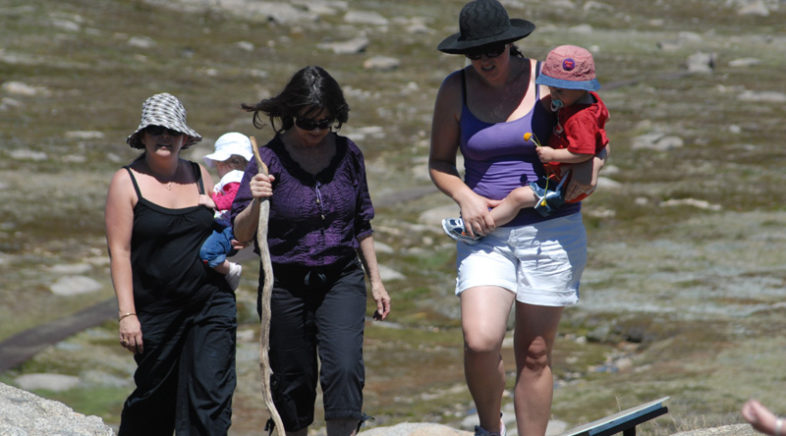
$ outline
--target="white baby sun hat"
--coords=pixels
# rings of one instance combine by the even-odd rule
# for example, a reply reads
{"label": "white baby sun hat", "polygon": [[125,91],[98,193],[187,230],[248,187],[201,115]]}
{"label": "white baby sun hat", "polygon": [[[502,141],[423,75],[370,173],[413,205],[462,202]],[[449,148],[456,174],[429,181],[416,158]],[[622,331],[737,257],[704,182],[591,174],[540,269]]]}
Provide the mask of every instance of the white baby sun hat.
{"label": "white baby sun hat", "polygon": [[227,160],[233,155],[240,155],[248,161],[252,160],[253,154],[251,142],[248,136],[238,132],[230,132],[222,135],[216,140],[213,153],[207,155],[203,158],[206,165],[212,167],[217,162],[222,162]]}

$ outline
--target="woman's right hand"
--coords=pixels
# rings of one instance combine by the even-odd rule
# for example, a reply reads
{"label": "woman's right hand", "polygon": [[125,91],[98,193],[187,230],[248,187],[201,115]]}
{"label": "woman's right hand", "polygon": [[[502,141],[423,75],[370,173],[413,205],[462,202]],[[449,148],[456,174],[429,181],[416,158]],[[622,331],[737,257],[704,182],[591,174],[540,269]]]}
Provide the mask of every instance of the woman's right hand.
{"label": "woman's right hand", "polygon": [[136,315],[130,315],[122,318],[119,322],[120,345],[136,354],[141,354],[143,351],[143,338],[141,329],[141,325]]}
{"label": "woman's right hand", "polygon": [[273,194],[272,187],[272,183],[275,179],[274,175],[257,174],[251,178],[249,185],[252,197],[258,199],[265,199],[271,197]]}
{"label": "woman's right hand", "polygon": [[491,215],[490,210],[500,204],[501,200],[493,200],[483,197],[472,192],[468,197],[459,203],[461,210],[461,217],[464,222],[466,231],[473,236],[485,236],[496,229],[496,225]]}

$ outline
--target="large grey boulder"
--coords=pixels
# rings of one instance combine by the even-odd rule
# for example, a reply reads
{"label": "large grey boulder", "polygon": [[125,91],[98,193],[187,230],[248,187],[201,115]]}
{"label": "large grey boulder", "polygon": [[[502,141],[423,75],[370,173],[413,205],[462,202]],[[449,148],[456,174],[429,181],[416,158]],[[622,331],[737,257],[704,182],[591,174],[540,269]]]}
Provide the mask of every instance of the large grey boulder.
{"label": "large grey boulder", "polygon": [[62,436],[114,436],[114,431],[97,416],[86,416],[77,412],[61,403],[39,397],[31,393],[0,383],[0,434],[18,436],[55,435]]}

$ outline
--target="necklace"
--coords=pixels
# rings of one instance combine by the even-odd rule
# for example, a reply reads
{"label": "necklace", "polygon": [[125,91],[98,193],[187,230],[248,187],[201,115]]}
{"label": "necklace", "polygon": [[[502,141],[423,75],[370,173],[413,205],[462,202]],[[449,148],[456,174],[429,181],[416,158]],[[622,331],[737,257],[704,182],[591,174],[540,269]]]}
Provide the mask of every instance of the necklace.
{"label": "necklace", "polygon": [[165,178],[165,177],[160,176],[153,171],[148,164],[148,168],[150,169],[150,174],[162,185],[169,191],[172,191],[179,172],[179,163],[174,172],[171,176]]}

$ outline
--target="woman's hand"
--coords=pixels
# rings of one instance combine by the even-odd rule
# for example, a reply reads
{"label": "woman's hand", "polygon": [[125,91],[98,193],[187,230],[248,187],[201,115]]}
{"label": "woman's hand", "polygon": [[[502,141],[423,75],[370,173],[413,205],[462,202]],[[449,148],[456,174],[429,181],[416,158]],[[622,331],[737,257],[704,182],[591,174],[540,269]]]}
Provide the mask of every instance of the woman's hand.
{"label": "woman's hand", "polygon": [[490,213],[490,210],[500,204],[501,200],[493,200],[483,197],[472,192],[467,198],[459,203],[461,211],[461,217],[464,222],[466,231],[473,236],[484,236],[492,232],[496,229],[496,225]]}
{"label": "woman's hand", "polygon": [[273,194],[272,187],[272,183],[276,178],[272,175],[257,174],[251,178],[249,185],[252,197],[258,199],[265,199],[271,197]]}
{"label": "woman's hand", "polygon": [[605,163],[606,153],[602,153],[586,161],[568,166],[567,165],[560,176],[565,176],[565,171],[570,169],[572,177],[566,188],[565,195],[565,200],[569,201],[583,194],[591,194],[597,188],[599,172]]}
{"label": "woman's hand", "polygon": [[242,250],[248,246],[250,242],[242,242],[238,240],[233,238],[230,242],[233,249],[238,251]]}
{"label": "woman's hand", "polygon": [[378,320],[385,320],[389,314],[391,309],[391,300],[384,286],[380,280],[378,283],[372,283],[371,287],[372,295],[377,307],[373,315],[373,319]]}
{"label": "woman's hand", "polygon": [[121,346],[137,354],[141,354],[143,351],[143,338],[141,329],[141,325],[136,315],[125,315],[119,321],[119,333]]}

